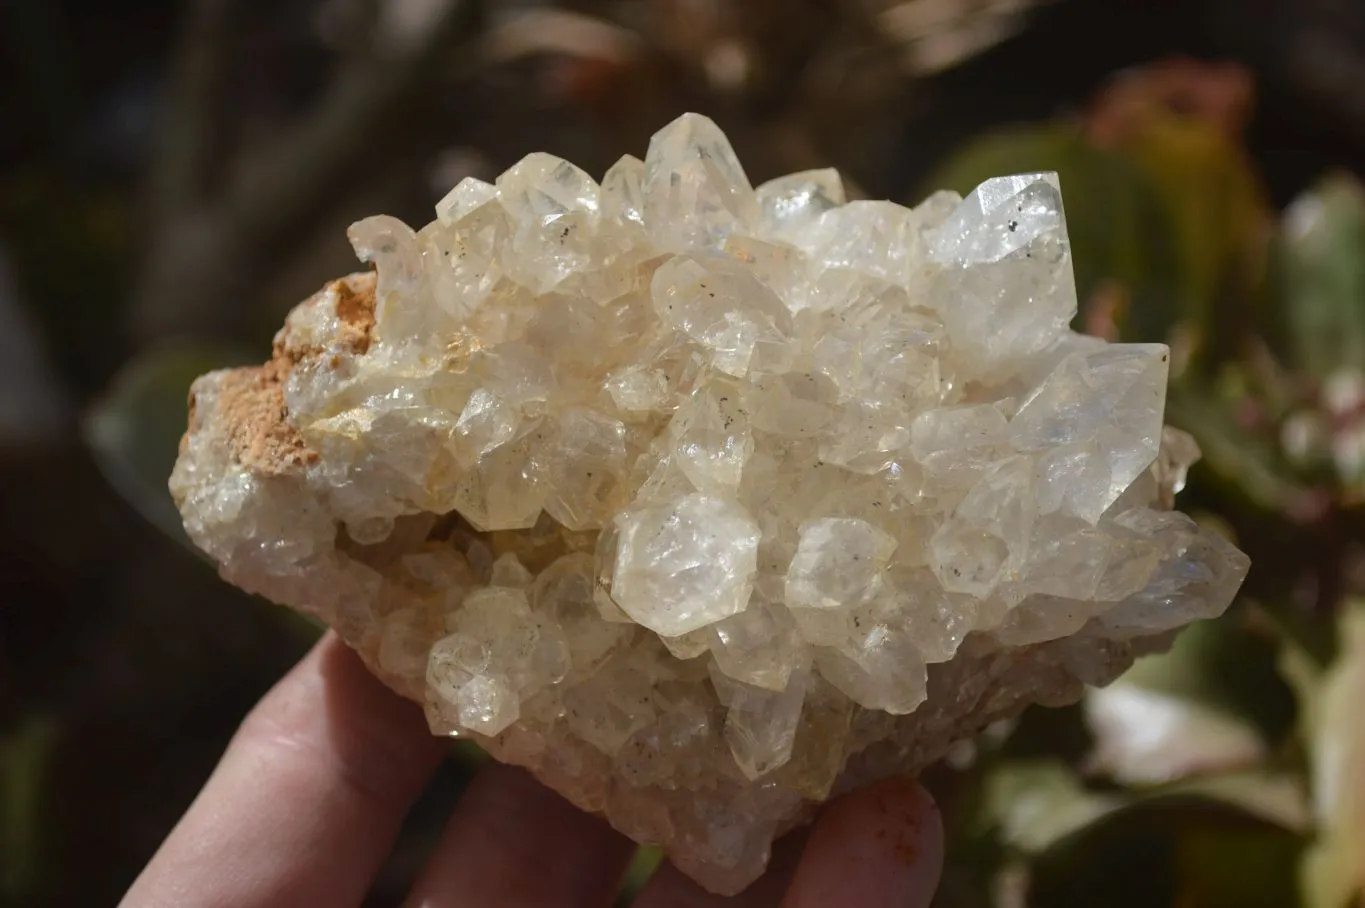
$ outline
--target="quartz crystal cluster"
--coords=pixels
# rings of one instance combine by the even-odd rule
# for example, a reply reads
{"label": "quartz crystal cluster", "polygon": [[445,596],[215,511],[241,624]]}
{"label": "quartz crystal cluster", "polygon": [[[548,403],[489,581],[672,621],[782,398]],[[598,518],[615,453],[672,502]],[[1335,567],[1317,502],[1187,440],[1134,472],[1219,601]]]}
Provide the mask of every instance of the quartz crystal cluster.
{"label": "quartz crystal cluster", "polygon": [[876,777],[918,769],[976,730],[1031,703],[1064,704],[1170,640],[1174,629],[1225,609],[1249,566],[1243,554],[1171,507],[1196,450],[1187,435],[1162,427],[1169,354],[1160,344],[1110,344],[1070,332],[1076,301],[1059,185],[1050,173],[994,178],[965,198],[941,192],[912,209],[885,201],[848,201],[834,171],[801,172],[752,187],[725,137],[708,118],[686,114],[655,135],[643,161],[626,155],[598,181],[549,154],[530,154],[491,184],[467,178],[436,206],[436,219],[418,231],[385,215],[354,224],[349,238],[373,271],[335,281],[291,313],[266,366],[206,374],[192,387],[189,428],[170,484],[189,533],[231,581],[332,624],[387,684],[423,705],[435,734],[470,737],[642,842],[660,843],[678,866],[714,891],[736,892],[762,872],[773,837],[802,822],[831,794]]}

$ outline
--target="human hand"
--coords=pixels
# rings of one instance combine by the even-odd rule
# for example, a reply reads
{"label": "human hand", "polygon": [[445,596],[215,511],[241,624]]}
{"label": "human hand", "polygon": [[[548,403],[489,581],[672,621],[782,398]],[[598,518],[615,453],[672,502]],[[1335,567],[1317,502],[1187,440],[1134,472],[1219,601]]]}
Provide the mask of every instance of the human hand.
{"label": "human hand", "polygon": [[[359,904],[390,849],[406,813],[443,755],[443,742],[429,734],[419,710],[384,687],[334,635],[329,634],[248,715],[204,789],[120,904],[125,908],[327,908]],[[494,765],[480,772],[462,798],[408,900],[411,908],[601,908],[610,905],[634,846],[597,817],[586,815],[518,769]],[[635,901],[636,908],[702,908],[726,906],[801,908],[928,908],[944,858],[940,816],[926,793],[911,782],[889,781],[832,802],[807,836],[792,836],[776,845],[770,872],[742,894],[730,900],[707,893],[666,864]]]}

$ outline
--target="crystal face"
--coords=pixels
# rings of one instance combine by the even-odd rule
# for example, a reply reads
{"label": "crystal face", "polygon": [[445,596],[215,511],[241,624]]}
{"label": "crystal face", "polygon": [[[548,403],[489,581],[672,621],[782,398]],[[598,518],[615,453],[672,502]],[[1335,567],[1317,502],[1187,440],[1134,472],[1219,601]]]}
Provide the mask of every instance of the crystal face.
{"label": "crystal face", "polygon": [[423,705],[434,733],[470,737],[637,839],[662,845],[680,868],[714,891],[735,893],[763,872],[772,838],[805,821],[824,798],[880,776],[919,770],[976,729],[1034,703],[1063,704],[1116,675],[1137,655],[1167,646],[1175,629],[1225,610],[1249,567],[1236,548],[1169,508],[1196,451],[1187,435],[1162,427],[1169,352],[1159,345],[1112,345],[1069,332],[1076,301],[1060,189],[1052,174],[991,179],[965,199],[941,192],[913,209],[882,201],[848,201],[834,171],[797,173],[753,188],[720,129],[690,114],[660,130],[643,161],[626,155],[597,183],[569,162],[532,154],[490,184],[466,179],[438,204],[435,221],[417,230],[386,216],[354,224],[350,239],[374,272],[336,280],[291,313],[266,366],[207,374],[192,387],[189,426],[170,485],[190,535],[232,583],[316,615],[336,628],[388,685]]}

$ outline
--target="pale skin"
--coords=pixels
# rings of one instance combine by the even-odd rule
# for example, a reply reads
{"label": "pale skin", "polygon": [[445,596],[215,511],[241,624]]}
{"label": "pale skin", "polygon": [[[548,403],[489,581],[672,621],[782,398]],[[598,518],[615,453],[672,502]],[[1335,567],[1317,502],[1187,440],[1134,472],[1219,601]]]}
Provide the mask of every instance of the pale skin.
{"label": "pale skin", "polygon": [[[125,908],[281,908],[359,905],[397,836],[403,817],[442,758],[443,743],[428,733],[419,710],[379,684],[350,649],[329,633],[246,717],[210,780],[120,904]],[[522,771],[495,765],[480,772],[458,804],[406,904],[410,908],[605,908],[610,905],[634,848],[630,841],[535,782]],[[739,896],[727,899],[708,894],[667,864],[653,877],[635,903],[640,908],[839,908],[928,908],[941,871],[944,840],[938,811],[924,790],[910,782],[892,779],[830,803],[808,834],[778,843],[769,873]]]}

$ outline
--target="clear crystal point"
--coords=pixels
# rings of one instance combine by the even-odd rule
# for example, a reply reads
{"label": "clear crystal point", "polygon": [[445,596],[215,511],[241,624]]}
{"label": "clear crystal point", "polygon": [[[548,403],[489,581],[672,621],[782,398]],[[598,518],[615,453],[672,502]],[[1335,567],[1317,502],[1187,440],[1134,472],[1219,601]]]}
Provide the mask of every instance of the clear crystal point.
{"label": "clear crystal point", "polygon": [[652,241],[659,249],[674,252],[718,248],[727,236],[752,228],[759,216],[758,200],[731,145],[717,125],[705,116],[688,113],[670,123],[652,137],[645,159],[645,220]]}
{"label": "clear crystal point", "polygon": [[601,211],[605,218],[624,224],[644,225],[644,185],[646,177],[645,163],[632,155],[624,155],[606,172],[601,185]]}
{"label": "clear crystal point", "polygon": [[807,228],[824,212],[844,205],[846,201],[843,183],[837,171],[830,168],[795,173],[770,180],[757,187],[756,193],[764,229],[775,236],[794,237]]}
{"label": "clear crystal point", "polygon": [[674,506],[647,508],[625,512],[616,521],[619,539],[612,595],[629,616],[662,636],[677,637],[742,611],[751,593],[759,538],[758,527],[743,509],[720,498],[694,494],[681,499]]}
{"label": "clear crystal point", "polygon": [[938,263],[965,266],[996,262],[1020,252],[1042,240],[1065,243],[1067,239],[1059,180],[1054,172],[1002,177],[988,180],[969,194],[934,232],[928,246],[929,257]]}
{"label": "clear crystal point", "polygon": [[[1055,494],[1066,509],[1093,523],[1155,461],[1161,441],[1169,358],[1169,348],[1159,344],[1113,344],[1096,351],[1066,357],[1021,407],[1010,422],[1012,440],[1019,449],[1067,457],[1059,469],[1048,470],[1044,480],[1051,486],[1070,485],[1070,489]],[[1077,477],[1095,478],[1076,487]]]}

